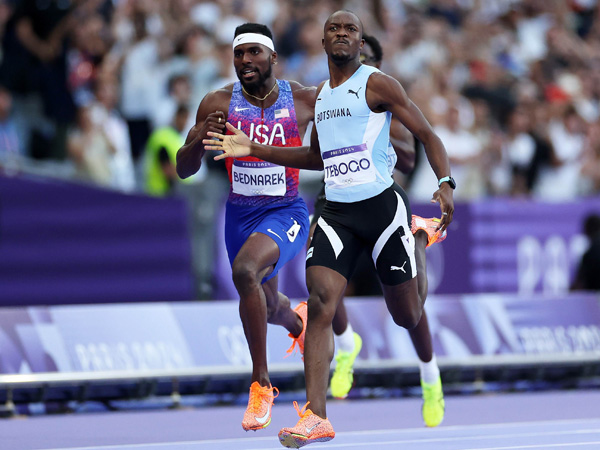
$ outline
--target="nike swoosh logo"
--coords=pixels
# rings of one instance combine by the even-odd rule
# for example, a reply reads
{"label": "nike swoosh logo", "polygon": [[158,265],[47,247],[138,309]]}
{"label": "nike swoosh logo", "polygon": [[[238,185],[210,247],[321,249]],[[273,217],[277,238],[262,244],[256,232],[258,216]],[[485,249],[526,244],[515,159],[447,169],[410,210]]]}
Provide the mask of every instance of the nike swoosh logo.
{"label": "nike swoosh logo", "polygon": [[307,428],[305,427],[307,434],[310,434],[311,431],[318,426],[321,422],[319,422],[313,426],[309,428]]}
{"label": "nike swoosh logo", "polygon": [[269,228],[270,229],[267,229],[268,232],[274,234],[276,236],[283,242],[283,239],[276,233]]}
{"label": "nike swoosh logo", "polygon": [[262,425],[267,421],[269,416],[270,412],[271,405],[269,403],[266,414],[262,417],[255,417],[255,420]]}
{"label": "nike swoosh logo", "polygon": [[236,112],[239,112],[244,111],[249,109],[251,109],[247,107],[245,108],[240,108],[236,106],[235,109]]}

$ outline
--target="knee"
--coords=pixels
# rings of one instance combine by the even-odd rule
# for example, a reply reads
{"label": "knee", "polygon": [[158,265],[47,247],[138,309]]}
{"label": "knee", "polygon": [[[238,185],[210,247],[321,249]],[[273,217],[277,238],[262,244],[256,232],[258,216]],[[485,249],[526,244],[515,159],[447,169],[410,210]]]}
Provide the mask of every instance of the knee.
{"label": "knee", "polygon": [[422,309],[415,308],[405,311],[401,314],[394,314],[392,317],[395,323],[400,326],[409,330],[415,328],[419,322],[421,318],[422,313]]}
{"label": "knee", "polygon": [[328,324],[332,322],[336,310],[335,305],[336,301],[327,301],[327,298],[320,295],[310,295],[308,299],[308,317],[311,322],[316,321],[321,322]]}
{"label": "knee", "polygon": [[232,278],[238,292],[242,289],[246,288],[256,282],[256,274],[254,270],[248,265],[243,263],[237,263],[235,260],[232,269]]}

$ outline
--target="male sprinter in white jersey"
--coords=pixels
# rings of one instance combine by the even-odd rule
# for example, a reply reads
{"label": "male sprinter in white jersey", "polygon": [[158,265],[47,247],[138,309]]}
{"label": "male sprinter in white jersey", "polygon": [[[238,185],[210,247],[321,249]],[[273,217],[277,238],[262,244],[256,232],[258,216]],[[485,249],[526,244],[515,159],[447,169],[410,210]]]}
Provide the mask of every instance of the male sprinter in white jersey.
{"label": "male sprinter in white jersey", "polygon": [[308,324],[305,339],[304,362],[308,403],[301,410],[295,402],[300,418],[295,427],[281,429],[279,434],[280,442],[286,447],[297,448],[311,443],[331,440],[335,433],[326,413],[326,403],[329,369],[334,350],[332,330],[332,320],[358,255],[366,247],[372,257],[378,273],[387,307],[395,323],[408,329],[414,328],[421,318],[423,305],[417,286],[414,236],[410,231],[410,209],[407,197],[399,187],[395,188],[387,166],[390,122],[394,116],[424,145],[429,162],[439,181],[431,201],[439,203],[443,215],[438,229],[444,231],[451,222],[454,210],[453,197],[454,181],[451,177],[448,156],[441,141],[416,105],[411,101],[398,81],[374,68],[360,63],[360,52],[364,44],[362,22],[353,12],[337,10],[325,22],[323,43],[328,59],[330,79],[319,85],[315,107],[315,120],[310,147],[279,149],[273,146],[257,144],[231,125],[226,126],[233,136],[208,132],[219,141],[204,140],[207,149],[224,151],[214,159],[252,155],[284,166],[325,171],[326,193],[327,200],[307,254]]}
{"label": "male sprinter in white jersey", "polygon": [[[419,360],[423,400],[422,415],[425,424],[431,428],[440,424],[444,416],[444,401],[440,373],[433,350],[432,340],[425,309],[417,326],[408,331]],[[353,384],[353,364],[362,347],[362,340],[358,333],[354,332],[348,318],[342,297],[338,305],[332,324],[336,346],[336,366],[330,382],[331,396],[338,398],[346,398]],[[434,243],[443,241],[447,234],[438,232],[436,219],[426,219],[413,215],[411,231],[415,237],[415,255],[417,266],[417,277],[420,297],[424,303],[428,292],[428,285],[426,263],[426,247]],[[397,119],[393,118],[390,127],[390,145],[388,155],[388,168],[392,173],[394,168],[405,173],[410,173],[414,169],[416,139]],[[383,58],[383,52],[379,41],[373,36],[363,34],[364,44],[360,56],[361,62],[379,69]],[[322,192],[317,198],[311,223],[308,248],[325,202],[324,185]],[[371,272],[376,276],[375,269],[364,269],[369,276]],[[360,256],[367,262],[369,257],[364,251]]]}
{"label": "male sprinter in white jersey", "polygon": [[[292,311],[288,297],[278,291],[277,274],[281,267],[303,249],[309,230],[308,211],[304,202],[298,195],[298,171],[262,161],[254,157],[227,159],[226,164],[232,184],[226,206],[225,240],[228,254],[232,267],[232,277],[240,298],[239,310],[253,365],[248,407],[241,425],[246,430],[257,430],[267,427],[271,420],[271,410],[277,389],[271,385],[268,372],[266,348],[267,323],[283,325],[294,340],[289,352],[298,344],[302,353],[304,349],[304,331],[306,327],[306,302],[301,303]],[[195,124],[188,134],[185,145],[177,152],[177,173],[182,178],[188,177],[199,170],[206,147],[202,142],[210,131],[223,131],[226,122],[242,130],[258,142],[283,147],[300,145],[308,123],[313,117],[316,88],[306,88],[297,83],[276,79],[271,70],[277,59],[271,32],[266,26],[258,24],[243,24],[236,29],[233,43],[234,65],[239,81],[207,94],[199,105]]]}

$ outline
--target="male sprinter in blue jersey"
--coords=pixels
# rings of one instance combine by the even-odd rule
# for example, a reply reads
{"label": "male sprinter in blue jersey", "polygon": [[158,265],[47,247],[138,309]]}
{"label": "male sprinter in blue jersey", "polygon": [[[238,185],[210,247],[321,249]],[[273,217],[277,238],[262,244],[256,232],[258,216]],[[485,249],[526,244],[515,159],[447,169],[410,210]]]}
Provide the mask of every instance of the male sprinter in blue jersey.
{"label": "male sprinter in blue jersey", "polygon": [[227,128],[234,136],[226,136],[217,132],[208,132],[218,141],[204,140],[206,149],[224,151],[214,159],[251,155],[285,166],[325,171],[326,202],[307,255],[307,285],[309,292],[308,324],[305,339],[304,362],[308,403],[301,409],[295,404],[301,419],[294,427],[282,429],[278,435],[284,447],[297,448],[311,443],[331,440],[335,433],[326,413],[326,403],[329,369],[334,350],[331,323],[358,255],[366,247],[372,257],[378,273],[387,307],[395,323],[410,330],[419,323],[423,309],[416,276],[415,245],[410,223],[411,215],[408,200],[400,188],[395,187],[387,166],[387,159],[391,118],[396,117],[424,145],[429,162],[439,180],[432,201],[440,204],[442,215],[439,230],[444,231],[451,222],[454,210],[453,190],[456,186],[451,176],[448,156],[441,141],[416,105],[411,101],[398,81],[373,67],[361,64],[360,52],[364,44],[362,22],[353,12],[337,10],[325,22],[323,44],[328,60],[330,79],[319,85],[315,107],[315,122],[309,147],[279,149],[271,145],[261,145],[251,141],[243,132],[228,124]]}
{"label": "male sprinter in blue jersey", "polygon": [[[440,424],[444,416],[444,404],[442,386],[439,368],[433,350],[432,340],[425,310],[418,325],[408,331],[419,360],[420,374],[423,400],[422,415],[425,424],[431,428]],[[353,385],[353,364],[362,347],[362,339],[353,329],[349,322],[343,299],[338,304],[332,323],[336,346],[336,366],[330,382],[331,396],[338,398],[345,398]],[[415,257],[417,265],[417,277],[420,297],[424,303],[428,292],[428,285],[426,263],[426,247],[434,243],[443,241],[447,235],[436,230],[438,223],[432,219],[426,219],[413,215],[411,230],[415,238]],[[415,159],[415,138],[397,119],[393,118],[390,125],[390,146],[388,150],[388,168],[392,174],[394,168],[408,174],[413,170]],[[383,52],[379,41],[373,36],[363,34],[365,44],[361,51],[360,59],[363,64],[371,65],[379,69],[382,62]],[[315,202],[308,247],[325,203],[324,185],[322,191]],[[376,273],[373,268],[366,268],[365,273],[374,277]],[[364,252],[359,256],[368,264],[369,256]]]}
{"label": "male sprinter in blue jersey", "polygon": [[[276,388],[271,385],[267,365],[266,345],[267,323],[283,325],[294,340],[290,352],[297,343],[303,353],[306,322],[306,302],[301,303],[295,310],[290,309],[290,300],[278,291],[277,274],[281,267],[303,249],[309,230],[308,211],[304,202],[298,195],[298,171],[262,161],[254,156],[226,160],[231,186],[226,206],[225,234],[227,251],[232,267],[233,280],[240,297],[239,311],[253,364],[252,381],[247,409],[242,422],[244,430],[259,430],[269,425]],[[233,43],[234,65],[239,81],[207,94],[199,105],[195,124],[188,134],[185,145],[177,152],[177,173],[182,178],[187,178],[199,170],[206,147],[202,142],[210,131],[223,131],[226,122],[242,130],[257,142],[283,147],[300,146],[308,123],[313,117],[316,88],[306,88],[295,82],[277,80],[271,70],[277,59],[271,32],[266,26],[258,24],[243,24],[236,29]]]}

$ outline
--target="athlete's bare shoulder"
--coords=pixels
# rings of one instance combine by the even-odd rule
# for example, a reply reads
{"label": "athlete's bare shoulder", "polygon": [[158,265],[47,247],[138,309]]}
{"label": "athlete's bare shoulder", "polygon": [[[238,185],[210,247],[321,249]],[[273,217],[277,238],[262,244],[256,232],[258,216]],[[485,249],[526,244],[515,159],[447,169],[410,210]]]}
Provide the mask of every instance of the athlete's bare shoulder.
{"label": "athlete's bare shoulder", "polygon": [[310,107],[314,107],[316,96],[316,87],[312,86],[305,86],[296,81],[289,81],[290,87],[292,91],[295,100],[300,101]]}
{"label": "athlete's bare shoulder", "polygon": [[397,85],[400,84],[398,80],[390,75],[389,75],[384,72],[380,71],[376,71],[371,74],[369,78],[369,82],[373,81],[375,83],[379,85],[388,83]]}
{"label": "athlete's bare shoulder", "polygon": [[386,105],[391,103],[406,104],[408,100],[405,90],[397,79],[383,72],[375,72],[370,75],[367,85],[367,92],[366,94],[367,102],[373,111],[380,112],[383,105]]}
{"label": "athlete's bare shoulder", "polygon": [[223,111],[227,117],[227,113],[231,99],[233,90],[233,83],[230,83],[221,88],[216,89],[207,93],[201,101],[196,114],[197,121],[203,121],[207,115],[215,111]]}
{"label": "athlete's bare shoulder", "polygon": [[213,101],[217,101],[225,99],[229,102],[230,101],[233,90],[234,83],[230,83],[222,87],[211,91],[206,94],[203,100]]}

